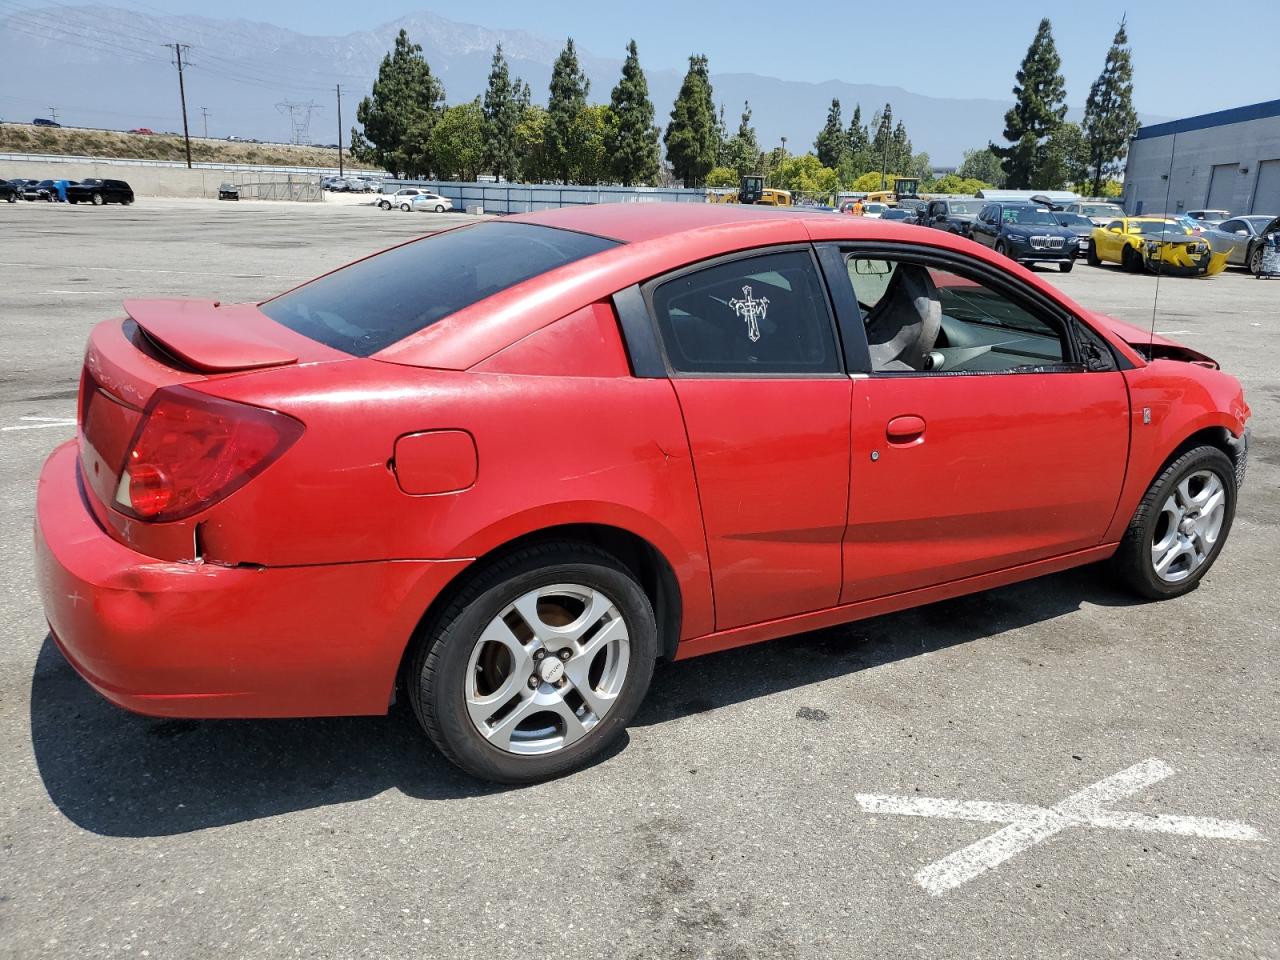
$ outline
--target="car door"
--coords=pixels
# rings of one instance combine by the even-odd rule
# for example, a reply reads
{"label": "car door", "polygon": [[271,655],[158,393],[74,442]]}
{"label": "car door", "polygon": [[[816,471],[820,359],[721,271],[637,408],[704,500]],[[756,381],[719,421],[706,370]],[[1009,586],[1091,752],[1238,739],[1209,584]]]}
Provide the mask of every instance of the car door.
{"label": "car door", "polygon": [[1100,232],[1094,235],[1096,249],[1100,258],[1115,262],[1122,262],[1123,237],[1127,229],[1127,221],[1121,220],[1115,220],[1108,223]]}
{"label": "car door", "polygon": [[999,220],[999,206],[992,204],[988,204],[982,208],[973,228],[973,239],[986,246],[994,248]]}
{"label": "car door", "polygon": [[918,247],[882,244],[872,249],[845,246],[846,277],[855,289],[867,343],[866,376],[853,378],[849,522],[844,541],[844,585],[840,601],[847,603],[921,588],[1090,548],[1100,543],[1115,511],[1125,471],[1129,436],[1129,396],[1111,348],[1057,303],[1002,270],[959,255]]}
{"label": "car door", "polygon": [[851,383],[838,348],[832,315],[811,247],[806,244],[760,250],[707,262],[648,283],[642,291],[686,425],[702,510],[711,565],[717,628],[721,630],[836,605],[842,585],[841,557],[848,499],[848,453]]}
{"label": "car door", "polygon": [[1228,264],[1241,265],[1246,263],[1248,248],[1253,234],[1247,221],[1238,218],[1224,222],[1218,229],[1225,237],[1229,245],[1228,254]]}

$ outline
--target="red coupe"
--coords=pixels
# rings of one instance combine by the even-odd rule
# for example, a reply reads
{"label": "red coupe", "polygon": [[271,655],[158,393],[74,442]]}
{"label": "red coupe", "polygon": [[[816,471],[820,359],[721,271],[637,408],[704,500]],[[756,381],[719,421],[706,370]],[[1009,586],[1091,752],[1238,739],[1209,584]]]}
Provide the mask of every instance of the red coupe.
{"label": "red coupe", "polygon": [[1030,272],[950,233],[857,218],[721,205],[594,205],[463,226],[390,248],[255,306],[184,300],[135,300],[92,332],[83,364],[77,438],[52,452],[39,481],[36,540],[40,586],[53,638],[72,665],[106,698],[137,713],[176,717],[270,717],[384,713],[400,689],[441,751],[472,774],[512,783],[554,776],[599,757],[635,714],[659,657],[679,659],[894,611],[1110,558],[1117,576],[1148,598],[1176,597],[1197,585],[1224,546],[1246,464],[1248,410],[1239,384],[1200,353],[1087,310]]}

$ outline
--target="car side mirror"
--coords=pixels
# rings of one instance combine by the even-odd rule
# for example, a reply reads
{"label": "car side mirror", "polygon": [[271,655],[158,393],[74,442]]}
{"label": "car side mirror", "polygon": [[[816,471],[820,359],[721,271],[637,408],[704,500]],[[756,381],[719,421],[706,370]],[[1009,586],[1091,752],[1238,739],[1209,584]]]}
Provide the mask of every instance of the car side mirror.
{"label": "car side mirror", "polygon": [[1108,232],[1119,234],[1123,232],[1121,228],[1117,227],[1109,227]]}

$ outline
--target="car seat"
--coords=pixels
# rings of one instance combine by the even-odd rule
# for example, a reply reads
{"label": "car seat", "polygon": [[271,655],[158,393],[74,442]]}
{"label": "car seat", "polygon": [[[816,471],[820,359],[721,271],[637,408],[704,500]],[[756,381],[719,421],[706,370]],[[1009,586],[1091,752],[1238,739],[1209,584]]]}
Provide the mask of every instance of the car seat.
{"label": "car seat", "polygon": [[866,313],[865,325],[873,369],[880,371],[924,370],[926,359],[934,348],[941,327],[942,309],[937,287],[926,267],[911,263],[900,263],[878,303]]}

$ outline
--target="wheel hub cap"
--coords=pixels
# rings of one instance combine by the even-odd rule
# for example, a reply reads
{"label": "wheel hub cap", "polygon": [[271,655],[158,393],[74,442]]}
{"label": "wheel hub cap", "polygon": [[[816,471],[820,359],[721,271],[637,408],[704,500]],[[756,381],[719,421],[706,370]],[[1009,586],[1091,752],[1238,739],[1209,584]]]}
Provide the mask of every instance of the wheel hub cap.
{"label": "wheel hub cap", "polygon": [[547,683],[555,683],[561,679],[564,675],[564,666],[558,658],[549,656],[540,661],[538,668],[538,673],[541,679]]}
{"label": "wheel hub cap", "polygon": [[553,753],[581,739],[608,714],[622,691],[627,676],[630,650],[628,626],[616,604],[599,590],[579,584],[563,583],[539,587],[518,597],[490,621],[474,644],[464,680],[464,698],[472,725],[489,744],[510,754],[533,755]]}

